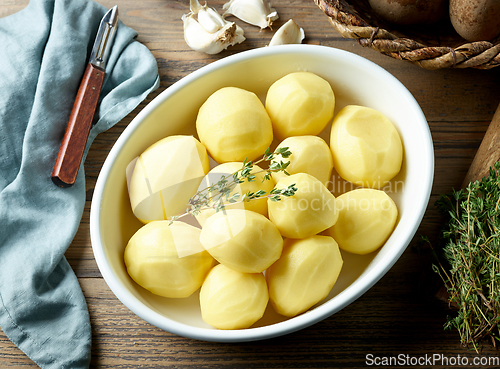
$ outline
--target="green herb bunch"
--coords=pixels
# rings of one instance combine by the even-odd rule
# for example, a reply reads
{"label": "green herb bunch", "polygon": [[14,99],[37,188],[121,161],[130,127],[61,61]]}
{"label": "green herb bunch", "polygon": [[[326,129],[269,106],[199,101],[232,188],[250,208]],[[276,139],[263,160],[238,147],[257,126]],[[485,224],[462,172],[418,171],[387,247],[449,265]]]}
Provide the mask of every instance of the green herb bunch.
{"label": "green herb bunch", "polygon": [[477,352],[479,344],[488,338],[496,348],[496,341],[500,340],[499,328],[500,312],[500,161],[490,168],[488,177],[470,184],[466,188],[441,197],[436,203],[438,209],[447,219],[441,235],[442,246],[436,253],[438,263],[432,267],[442,277],[449,296],[449,304],[459,310],[456,315],[447,319],[445,329],[458,329],[462,344],[473,347]]}
{"label": "green herb bunch", "polygon": [[[186,212],[178,216],[172,217],[171,222],[189,214],[198,215],[202,211],[208,209],[215,209],[217,212],[225,209],[226,204],[233,204],[239,202],[246,202],[266,198],[272,201],[280,201],[284,195],[286,197],[293,196],[298,189],[294,184],[282,189],[273,188],[269,193],[263,190],[241,194],[233,190],[236,186],[246,181],[251,182],[256,181],[256,174],[264,172],[263,181],[270,180],[272,172],[283,172],[288,175],[290,174],[285,170],[291,162],[278,160],[278,156],[285,159],[290,157],[292,154],[288,147],[278,148],[272,153],[269,147],[265,152],[262,158],[256,161],[250,161],[245,159],[241,169],[227,176],[222,175],[216,183],[205,188],[197,192],[188,202]],[[269,162],[268,167],[257,172],[252,172],[254,166],[263,162]]]}

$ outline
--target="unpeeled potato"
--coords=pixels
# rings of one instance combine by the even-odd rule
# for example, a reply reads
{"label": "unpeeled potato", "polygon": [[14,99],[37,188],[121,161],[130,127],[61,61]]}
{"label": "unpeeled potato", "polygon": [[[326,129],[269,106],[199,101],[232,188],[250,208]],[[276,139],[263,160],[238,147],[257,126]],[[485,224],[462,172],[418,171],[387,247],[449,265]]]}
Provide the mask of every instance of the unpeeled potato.
{"label": "unpeeled potato", "polygon": [[268,289],[264,275],[260,273],[251,274],[238,272],[220,264],[212,269],[206,278],[200,290],[200,302],[202,318],[205,322],[219,329],[241,329],[248,328],[262,317],[264,313],[269,300]]}
{"label": "unpeeled potato", "polygon": [[406,25],[428,23],[435,23],[446,15],[448,8],[448,0],[370,0],[368,1],[374,12],[387,21],[394,24],[402,25]]}
{"label": "unpeeled potato", "polygon": [[403,145],[398,132],[393,124],[387,117],[377,110],[362,106],[350,105],[343,108],[335,117],[331,128],[330,145],[333,156],[334,166],[337,172],[342,178],[359,186],[374,188],[383,188],[401,169],[403,157]]}
{"label": "unpeeled potato", "polygon": [[188,201],[196,192],[200,183],[209,170],[209,160],[205,147],[196,139],[192,136],[177,135],[164,138],[147,148],[127,169],[131,172],[128,183],[129,197],[134,215],[144,223],[154,220],[164,220],[172,216],[184,213]]}
{"label": "unpeeled potato", "polygon": [[398,212],[397,206],[394,202],[384,191],[373,189],[357,189],[348,192],[337,197],[336,204],[339,215],[336,224],[328,230],[329,234],[336,240],[340,248],[346,251],[357,254],[366,254],[375,251],[383,245],[394,229],[397,220]]}
{"label": "unpeeled potato", "polygon": [[342,269],[343,261],[337,244],[332,237],[316,235],[309,238],[299,240],[286,238],[281,258],[266,271],[266,277],[269,288],[270,302],[277,313],[288,317],[293,317],[305,311],[328,295],[335,283]]}
{"label": "unpeeled potato", "polygon": [[213,265],[213,258],[204,250],[199,241],[200,229],[182,222],[153,221],[140,228],[130,239],[124,251],[124,259],[128,273],[135,282],[144,288],[157,295],[173,298],[181,298],[188,297],[201,286],[205,277]]}
{"label": "unpeeled potato", "polygon": [[500,34],[500,1],[496,0],[450,0],[449,7],[450,20],[454,28],[458,34],[468,41],[489,41],[496,37]]}

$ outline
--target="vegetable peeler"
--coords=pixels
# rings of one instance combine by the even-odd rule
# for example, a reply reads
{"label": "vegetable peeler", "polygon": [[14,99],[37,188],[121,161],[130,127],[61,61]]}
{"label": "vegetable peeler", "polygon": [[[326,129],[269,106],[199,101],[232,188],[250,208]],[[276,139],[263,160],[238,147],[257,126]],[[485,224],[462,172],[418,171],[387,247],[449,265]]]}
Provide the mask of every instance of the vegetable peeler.
{"label": "vegetable peeler", "polygon": [[106,66],[114,39],[118,21],[118,9],[115,4],[102,18],[88,63],[81,81],[65,132],[51,176],[53,182],[60,187],[69,187],[74,184],[77,176],[98,102],[106,71]]}

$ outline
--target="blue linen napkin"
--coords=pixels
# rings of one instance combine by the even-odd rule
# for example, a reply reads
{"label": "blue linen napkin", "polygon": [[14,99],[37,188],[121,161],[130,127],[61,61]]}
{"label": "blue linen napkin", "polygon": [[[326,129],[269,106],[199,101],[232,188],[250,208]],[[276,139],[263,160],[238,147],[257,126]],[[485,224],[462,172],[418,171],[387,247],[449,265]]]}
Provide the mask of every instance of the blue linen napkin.
{"label": "blue linen napkin", "polygon": [[[0,20],[0,327],[7,336],[41,368],[87,368],[90,362],[91,330],[87,305],[77,279],[64,255],[77,231],[85,203],[85,177],[82,163],[75,185],[70,188],[59,188],[53,184],[50,177],[78,87],[92,47],[99,23],[107,9],[91,0],[32,0],[24,10]],[[137,33],[120,22],[117,31],[109,62],[100,101],[86,151],[97,134],[109,128],[126,116],[160,84],[156,60],[147,48],[135,40]]]}

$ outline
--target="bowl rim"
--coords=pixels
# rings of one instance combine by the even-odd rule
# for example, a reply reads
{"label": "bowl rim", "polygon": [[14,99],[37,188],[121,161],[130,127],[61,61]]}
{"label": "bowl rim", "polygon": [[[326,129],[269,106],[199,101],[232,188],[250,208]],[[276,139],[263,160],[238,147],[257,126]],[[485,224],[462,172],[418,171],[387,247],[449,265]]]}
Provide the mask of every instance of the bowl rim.
{"label": "bowl rim", "polygon": [[[236,330],[220,330],[195,327],[167,318],[146,306],[134,296],[130,295],[112,272],[110,264],[107,260],[100,234],[101,228],[101,219],[100,208],[107,177],[115,160],[123,147],[140,123],[169,97],[198,78],[233,63],[241,62],[271,54],[304,53],[312,53],[327,54],[331,57],[349,59],[365,68],[371,69],[398,86],[405,98],[413,101],[419,115],[419,120],[427,121],[418,103],[408,89],[394,76],[372,61],[351,52],[326,46],[301,44],[299,45],[284,45],[248,50],[226,57],[204,66],[179,80],[164,90],[143,108],[133,119],[114,143],[102,167],[95,186],[90,212],[90,232],[92,248],[95,260],[103,278],[116,297],[135,314],[147,322],[159,328],[178,335],[199,340],[222,342],[236,342],[260,340],[279,336],[294,332],[312,325],[336,313],[360,297],[381,279],[395,263],[406,249],[416,232],[422,220],[430,198],[434,174],[434,151],[430,127],[422,127],[425,136],[422,159],[429,170],[422,174],[420,178],[425,187],[423,189],[427,201],[421,204],[419,208],[412,211],[412,227],[407,229],[400,243],[402,247],[394,248],[373,268],[364,272],[362,278],[358,278],[331,300],[307,312],[284,321],[265,326]],[[330,307],[332,301],[334,301],[335,308]]]}

